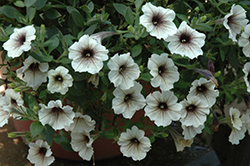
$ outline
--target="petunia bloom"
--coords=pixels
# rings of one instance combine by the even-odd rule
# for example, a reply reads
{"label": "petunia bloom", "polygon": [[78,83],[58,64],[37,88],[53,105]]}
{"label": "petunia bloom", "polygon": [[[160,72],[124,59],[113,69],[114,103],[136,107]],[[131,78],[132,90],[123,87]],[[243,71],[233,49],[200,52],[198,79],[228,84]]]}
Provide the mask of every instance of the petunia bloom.
{"label": "petunia bloom", "polygon": [[90,37],[89,35],[85,35],[80,38],[78,42],[76,42],[70,46],[69,51],[69,56],[68,54],[69,59],[72,59],[71,65],[75,71],[80,72],[88,72],[92,74],[95,74],[99,72],[103,67],[103,61],[106,61],[108,58],[108,50],[103,46],[95,39]]}
{"label": "petunia bloom", "polygon": [[208,103],[208,106],[211,107],[215,104],[216,100],[216,96],[217,98],[219,95],[219,91],[214,89],[215,88],[215,84],[210,80],[206,80],[205,78],[201,78],[198,80],[194,80],[196,81],[192,82],[192,86],[189,91],[189,94],[187,95],[197,96],[202,100],[203,100]]}
{"label": "petunia bloom", "polygon": [[193,139],[196,135],[202,133],[202,131],[205,126],[203,124],[197,127],[191,126],[187,126],[183,125],[181,126],[183,130],[182,134],[184,135],[184,139],[187,140]]}
{"label": "petunia bloom", "polygon": [[145,132],[142,130],[138,129],[138,127],[134,126],[133,125],[132,129],[127,129],[126,132],[122,132],[117,143],[121,146],[120,149],[121,153],[122,151],[123,156],[130,157],[135,161],[144,159],[146,157],[146,153],[150,150],[151,144],[149,138],[145,137]]}
{"label": "petunia bloom", "polygon": [[236,108],[231,107],[229,110],[229,114],[231,119],[231,122],[233,126],[233,128],[236,128],[237,130],[241,130],[240,129],[242,126],[242,121],[240,117],[241,114],[239,110]]}
{"label": "petunia bloom", "polygon": [[165,126],[163,127],[170,125],[172,121],[176,121],[180,119],[182,106],[181,104],[177,103],[177,97],[170,91],[163,91],[161,94],[159,91],[155,91],[147,96],[146,99],[147,106],[145,108],[145,116],[147,116],[158,126]]}
{"label": "petunia bloom", "polygon": [[110,70],[112,70],[108,73],[108,77],[111,82],[114,83],[114,86],[117,87],[121,88],[122,90],[126,90],[134,86],[134,81],[139,77],[140,73],[139,66],[135,63],[133,59],[130,55],[130,53],[125,53],[127,54],[122,54],[120,55],[116,54],[111,58],[107,64]]}
{"label": "petunia bloom", "polygon": [[59,100],[53,101],[55,100],[51,100],[50,102],[49,100],[48,106],[44,105],[45,104],[40,104],[41,108],[38,113],[39,119],[39,120],[42,124],[43,125],[49,124],[54,130],[58,130],[63,129],[67,126],[69,126],[72,122],[73,124],[73,119],[75,115],[75,114],[72,110],[74,109],[70,106],[66,105],[67,106],[62,106],[62,102]]}
{"label": "petunia bloom", "polygon": [[167,37],[165,40],[168,42],[170,42],[168,45],[168,47],[171,53],[174,54],[179,54],[182,56],[186,56],[190,58],[191,59],[193,59],[203,54],[203,52],[201,48],[205,43],[205,34],[201,33],[198,32],[187,25],[187,22],[183,21],[182,21],[176,33],[172,36]]}
{"label": "petunia bloom", "polygon": [[248,19],[246,19],[246,11],[239,5],[237,5],[233,4],[231,8],[230,13],[225,16],[224,19],[223,24],[225,28],[229,30],[229,38],[233,40],[235,42],[237,41],[236,36],[238,34],[241,32],[241,28],[246,26],[248,22]]}
{"label": "petunia bloom", "polygon": [[49,81],[47,85],[48,90],[52,93],[58,92],[62,94],[63,96],[69,90],[67,89],[73,85],[73,79],[71,75],[67,73],[70,71],[66,68],[62,66],[58,66],[55,70],[52,69],[48,71],[48,75]]}
{"label": "petunia bloom", "polygon": [[4,109],[4,107],[9,105],[9,102],[7,97],[5,96],[0,96],[0,127],[2,127],[6,124],[8,123],[8,119],[10,115],[10,110],[8,109]]}
{"label": "petunia bloom", "polygon": [[148,66],[149,70],[150,68],[150,73],[153,77],[151,80],[151,84],[153,87],[157,87],[160,86],[160,89],[163,91],[169,90],[173,88],[173,84],[179,80],[179,76],[178,69],[174,64],[175,63],[171,60],[173,59],[168,58],[168,54],[164,53],[160,54],[162,55],[152,54],[150,59],[149,57]]}
{"label": "petunia bloom", "polygon": [[31,142],[29,144],[29,149],[27,159],[33,164],[35,164],[35,166],[46,166],[50,165],[54,162],[55,158],[52,156],[52,152],[48,143],[42,140],[36,140],[36,142],[35,143]]}
{"label": "petunia bloom", "polygon": [[31,48],[31,41],[36,39],[35,33],[36,31],[33,25],[29,25],[27,26],[19,29],[17,28],[14,29],[14,33],[12,35],[11,33],[10,39],[3,44],[3,48],[7,51],[7,55],[12,58],[14,58],[19,57],[25,50],[25,52],[30,50]]}
{"label": "petunia bloom", "polygon": [[247,92],[250,92],[250,62],[247,62],[244,66],[243,71],[245,75],[244,76],[244,80],[247,87]]}
{"label": "petunia bloom", "polygon": [[241,35],[238,41],[239,46],[244,48],[242,50],[243,52],[246,57],[250,57],[250,41],[249,43],[250,35],[250,24],[248,24],[244,29],[244,31]]}
{"label": "petunia bloom", "polygon": [[206,121],[207,115],[210,111],[210,107],[209,107],[207,102],[203,102],[199,97],[195,96],[187,96],[187,99],[181,101],[182,107],[182,111],[181,109],[182,115],[182,116],[180,120],[182,124],[183,125],[188,126],[192,126],[197,127],[201,125]]}
{"label": "petunia bloom", "polygon": [[93,149],[92,145],[93,141],[93,138],[91,138],[88,132],[84,131],[80,133],[71,132],[71,140],[70,144],[71,144],[73,150],[77,152],[82,159],[90,161],[91,157],[92,157],[94,152]]}
{"label": "petunia bloom", "polygon": [[149,2],[142,6],[142,11],[145,13],[141,16],[140,17],[140,24],[141,24],[146,28],[147,32],[149,32],[151,36],[155,36],[158,39],[164,39],[168,37],[170,35],[174,35],[172,34],[176,33],[177,29],[173,21],[175,17],[175,13],[174,11],[170,9],[166,9],[162,7],[156,7]]}
{"label": "petunia bloom", "polygon": [[49,68],[49,64],[47,63],[41,63],[32,57],[30,56],[23,62],[24,66],[16,70],[17,76],[21,79],[27,83],[27,85],[25,86],[31,87],[35,90],[37,90],[37,89],[42,83],[47,81],[47,72]]}
{"label": "petunia bloom", "polygon": [[133,115],[134,115],[136,111],[142,109],[145,105],[145,99],[143,95],[141,93],[142,87],[143,86],[136,82],[135,85],[127,90],[123,90],[119,88],[119,87],[114,90],[113,93],[115,97],[112,101],[112,107],[114,110],[115,114],[122,114],[123,116],[123,117],[131,119]]}

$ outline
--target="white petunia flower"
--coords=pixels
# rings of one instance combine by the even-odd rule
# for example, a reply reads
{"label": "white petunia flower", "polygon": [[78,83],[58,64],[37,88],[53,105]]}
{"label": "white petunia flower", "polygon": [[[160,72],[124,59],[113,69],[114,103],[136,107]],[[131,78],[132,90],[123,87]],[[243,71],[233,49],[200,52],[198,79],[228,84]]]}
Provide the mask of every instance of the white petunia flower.
{"label": "white petunia flower", "polygon": [[65,129],[67,131],[75,132],[80,133],[84,131],[89,132],[93,130],[94,130],[96,122],[94,120],[93,121],[89,115],[84,115],[81,113],[77,112],[76,111],[75,116],[73,120],[74,122],[69,125],[71,126],[66,126]]}
{"label": "white petunia flower", "polygon": [[216,100],[216,96],[217,98],[219,95],[219,91],[214,89],[215,88],[215,84],[210,80],[208,80],[204,78],[200,78],[199,80],[196,80],[192,82],[192,87],[190,88],[189,95],[194,96],[196,96],[208,103],[208,106],[211,107],[215,104]]}
{"label": "white petunia flower", "polygon": [[210,111],[210,107],[208,106],[207,102],[203,102],[203,100],[200,100],[200,98],[196,96],[190,96],[192,95],[186,97],[188,98],[182,101],[181,100],[182,107],[182,111],[181,109],[182,115],[182,116],[180,120],[182,124],[183,125],[188,126],[192,126],[197,127],[201,125],[206,121],[207,115]]}
{"label": "white petunia flower", "polygon": [[29,144],[29,149],[27,159],[33,164],[35,164],[35,166],[47,166],[53,163],[55,159],[52,155],[52,152],[48,143],[42,140],[36,140],[36,142],[35,143],[31,142]]}
{"label": "white petunia flower", "polygon": [[75,115],[75,113],[71,110],[73,109],[72,107],[67,105],[62,107],[62,102],[59,100],[53,101],[55,100],[51,100],[50,102],[49,100],[48,106],[43,105],[45,104],[40,104],[41,108],[38,113],[39,119],[39,120],[42,124],[43,125],[49,124],[54,130],[58,130],[63,129],[67,126],[69,126],[72,122],[73,124],[73,119]]}
{"label": "white petunia flower", "polygon": [[171,42],[168,45],[168,47],[171,53],[174,54],[174,53],[179,54],[183,56],[185,55],[191,59],[198,57],[198,56],[203,54],[203,52],[201,48],[205,43],[205,34],[201,33],[198,32],[187,25],[187,22],[183,21],[180,25],[177,31],[173,36],[169,36],[166,40],[167,42]]}
{"label": "white petunia flower", "polygon": [[49,67],[48,63],[41,63],[32,57],[30,56],[23,62],[24,66],[16,70],[17,76],[21,79],[27,83],[27,85],[25,86],[31,87],[35,90],[37,90],[37,89],[42,83],[47,81],[47,72],[49,68]]}
{"label": "white petunia flower", "polygon": [[241,32],[241,28],[246,26],[248,22],[248,19],[246,19],[246,11],[239,5],[237,5],[233,4],[231,8],[230,13],[225,16],[224,19],[223,24],[225,28],[229,30],[229,38],[233,40],[235,42],[237,41],[236,36],[238,34]]}
{"label": "white petunia flower", "polygon": [[126,130],[126,132],[122,132],[117,143],[121,146],[120,149],[121,153],[122,151],[123,156],[130,157],[135,161],[144,159],[146,157],[146,153],[150,150],[151,144],[149,138],[145,137],[145,133],[144,131],[139,129],[135,126],[133,126],[131,130],[129,129]]}
{"label": "white petunia flower", "polygon": [[70,71],[66,68],[62,66],[58,66],[54,71],[53,69],[48,71],[48,75],[49,81],[47,85],[48,90],[52,93],[58,92],[62,94],[63,96],[69,90],[67,89],[73,85],[73,79],[71,75],[67,73]]}
{"label": "white petunia flower", "polygon": [[246,57],[250,57],[250,44],[249,40],[250,38],[250,24],[248,24],[244,29],[244,31],[241,35],[238,41],[239,46],[242,47],[244,48],[242,49],[244,54]]}
{"label": "white petunia flower", "polygon": [[153,77],[151,80],[151,84],[153,87],[157,87],[160,86],[160,89],[163,91],[169,90],[173,88],[173,84],[179,80],[179,76],[178,69],[174,64],[175,63],[171,60],[173,59],[168,58],[168,54],[164,53],[160,54],[162,55],[152,54],[150,59],[149,57],[148,66],[149,70],[150,68],[150,73]]}
{"label": "white petunia flower", "polygon": [[126,90],[134,86],[134,80],[135,80],[139,77],[140,73],[139,67],[134,61],[130,55],[130,53],[129,53],[118,55],[118,53],[111,58],[107,64],[110,70],[112,70],[108,73],[108,77],[111,82],[114,83],[114,86],[117,87],[121,88],[122,90]]}
{"label": "white petunia flower", "polygon": [[173,122],[171,121],[176,121],[180,119],[182,106],[181,104],[177,103],[177,97],[170,91],[163,91],[161,94],[159,91],[155,91],[147,96],[146,99],[147,106],[145,108],[145,116],[147,116],[158,126],[164,126],[164,127],[169,125]]}
{"label": "white petunia flower", "polygon": [[231,122],[234,128],[237,128],[235,129],[240,130],[242,126],[242,121],[240,117],[241,114],[239,110],[236,108],[231,107],[229,111],[230,119],[231,117]]}
{"label": "white petunia flower", "polygon": [[247,92],[250,92],[250,62],[248,62],[244,65],[243,72],[245,73],[244,78],[245,83],[247,87]]}
{"label": "white petunia flower", "polygon": [[142,109],[145,105],[145,99],[143,95],[141,93],[142,87],[143,86],[136,82],[135,81],[135,85],[127,90],[123,90],[119,88],[119,87],[114,90],[113,93],[115,97],[112,101],[112,107],[114,110],[115,114],[122,114],[123,116],[124,117],[130,119],[134,115],[136,111]]}
{"label": "white petunia flower", "polygon": [[243,124],[246,128],[248,132],[249,135],[250,133],[250,109],[247,109],[245,113],[242,114],[241,119]]}
{"label": "white petunia flower", "polygon": [[140,24],[141,24],[146,28],[147,32],[149,32],[151,36],[155,36],[158,39],[164,39],[168,37],[170,35],[174,35],[172,34],[176,33],[177,29],[173,21],[175,17],[175,13],[174,11],[170,9],[166,9],[162,7],[156,7],[149,2],[142,6],[142,11],[145,13],[141,16],[140,17]]}
{"label": "white petunia flower", "polygon": [[182,151],[183,151],[185,147],[191,147],[192,143],[193,143],[193,139],[187,139],[189,140],[184,139],[180,133],[174,129],[172,128],[170,128],[169,131],[174,141],[176,148],[177,152]]}
{"label": "white petunia flower", "polygon": [[25,51],[25,52],[30,50],[31,48],[31,41],[36,39],[35,33],[36,31],[33,25],[30,25],[19,29],[17,28],[14,29],[14,33],[10,36],[9,40],[4,43],[3,46],[3,47],[7,52],[8,57],[9,57],[13,58],[18,57]]}
{"label": "white petunia flower", "polygon": [[92,74],[95,74],[99,72],[103,67],[103,61],[106,61],[108,58],[108,50],[103,46],[97,40],[92,38],[87,35],[83,35],[79,40],[79,41],[70,46],[69,51],[69,59],[73,60],[71,64],[74,70],[80,72],[88,72]]}
{"label": "white petunia flower", "polygon": [[0,127],[2,127],[6,124],[8,123],[8,119],[10,115],[10,110],[8,109],[4,109],[4,107],[9,105],[9,101],[7,97],[5,96],[0,96]]}
{"label": "white petunia flower", "polygon": [[202,133],[203,128],[204,130],[204,126],[203,124],[197,127],[192,126],[188,126],[182,125],[183,130],[182,134],[184,135],[184,139],[187,140],[193,139],[196,135]]}
{"label": "white petunia flower", "polygon": [[24,104],[24,100],[22,98],[21,93],[16,92],[12,89],[6,89],[5,91],[5,95],[7,98],[9,102],[9,106],[14,107],[19,107],[23,105]]}
{"label": "white petunia flower", "polygon": [[72,148],[76,153],[77,151],[79,155],[83,160],[87,160],[90,161],[92,156],[93,156],[94,151],[93,150],[92,144],[93,142],[93,138],[91,138],[88,132],[83,131],[80,133],[76,133],[72,132],[71,135],[71,140],[70,144],[71,144]]}
{"label": "white petunia flower", "polygon": [[241,130],[239,130],[233,127],[231,132],[229,136],[229,140],[233,145],[235,145],[233,144],[238,145],[240,140],[242,140],[245,136],[246,128],[247,127],[243,126],[239,129]]}

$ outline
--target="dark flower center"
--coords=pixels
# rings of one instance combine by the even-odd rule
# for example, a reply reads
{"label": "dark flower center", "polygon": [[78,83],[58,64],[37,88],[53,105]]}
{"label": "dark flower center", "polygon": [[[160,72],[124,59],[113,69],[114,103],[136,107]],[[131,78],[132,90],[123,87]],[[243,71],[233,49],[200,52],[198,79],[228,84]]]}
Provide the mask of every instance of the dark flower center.
{"label": "dark flower center", "polygon": [[187,106],[186,109],[188,112],[192,112],[196,111],[196,107],[197,108],[195,105],[191,104],[192,105]]}
{"label": "dark flower center", "polygon": [[162,102],[163,103],[159,103],[158,108],[162,110],[167,110],[168,108],[167,104]]}
{"label": "dark flower center", "polygon": [[33,63],[29,66],[29,70],[34,71],[38,70],[39,64],[40,63]]}
{"label": "dark flower center", "polygon": [[196,91],[199,93],[205,93],[207,91],[207,87],[204,85],[200,85],[202,86],[197,86]]}
{"label": "dark flower center", "polygon": [[152,19],[153,26],[154,25],[156,26],[162,23],[161,17],[157,14],[158,15],[154,15]]}
{"label": "dark flower center", "polygon": [[140,143],[138,139],[136,138],[134,138],[130,140],[131,142],[131,143],[135,144],[139,144]]}
{"label": "dark flower center", "polygon": [[160,66],[158,69],[158,73],[161,77],[163,73],[166,72],[166,68],[164,66]]}
{"label": "dark flower center", "polygon": [[90,141],[88,136],[86,134],[83,139],[85,139],[82,141],[88,143]]}
{"label": "dark flower center", "polygon": [[132,95],[131,94],[127,94],[124,98],[124,102],[128,102],[132,97]]}
{"label": "dark flower center", "polygon": [[44,155],[46,154],[47,150],[46,148],[42,147],[39,149],[39,154]]}
{"label": "dark flower center", "polygon": [[180,38],[180,42],[184,44],[186,44],[190,43],[191,38],[190,35],[184,33],[182,34],[181,34]]}
{"label": "dark flower center", "polygon": [[57,75],[55,78],[56,81],[59,82],[63,82],[63,77],[61,75]]}
{"label": "dark flower center", "polygon": [[19,40],[19,44],[22,45],[23,45],[23,44],[26,40],[26,34],[25,36],[24,34],[20,36]]}
{"label": "dark flower center", "polygon": [[17,101],[15,99],[11,98],[11,104],[15,107],[19,106],[17,105]]}
{"label": "dark flower center", "polygon": [[84,49],[82,53],[82,56],[85,58],[91,58],[94,54],[93,50],[88,48],[89,49]]}
{"label": "dark flower center", "polygon": [[125,65],[121,65],[119,69],[119,74],[123,74],[126,69],[126,66]]}
{"label": "dark flower center", "polygon": [[55,116],[57,117],[61,114],[65,112],[61,109],[62,108],[57,107],[53,107],[51,113]]}

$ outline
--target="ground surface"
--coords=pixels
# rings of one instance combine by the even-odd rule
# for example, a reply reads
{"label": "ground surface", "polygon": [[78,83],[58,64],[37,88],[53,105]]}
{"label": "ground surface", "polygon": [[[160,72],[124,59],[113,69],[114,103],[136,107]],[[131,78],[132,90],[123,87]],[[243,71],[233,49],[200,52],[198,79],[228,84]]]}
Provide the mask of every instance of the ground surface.
{"label": "ground surface", "polygon": [[[56,158],[56,159],[52,166],[90,166],[95,164],[97,166],[160,166],[200,166],[218,166],[218,160],[215,154],[212,149],[203,144],[200,140],[195,140],[195,144],[191,148],[187,148],[182,152],[177,153],[173,142],[171,139],[167,140],[161,139],[157,139],[152,146],[152,148],[145,159],[139,162],[136,162],[129,158],[119,156],[115,158],[99,161],[91,162],[83,161],[79,162],[66,160]],[[22,139],[18,138],[13,139],[7,138],[7,133],[15,130],[12,119],[10,119],[8,124],[1,128],[0,129],[0,166],[32,166],[26,158],[28,150],[28,147],[22,141]]]}

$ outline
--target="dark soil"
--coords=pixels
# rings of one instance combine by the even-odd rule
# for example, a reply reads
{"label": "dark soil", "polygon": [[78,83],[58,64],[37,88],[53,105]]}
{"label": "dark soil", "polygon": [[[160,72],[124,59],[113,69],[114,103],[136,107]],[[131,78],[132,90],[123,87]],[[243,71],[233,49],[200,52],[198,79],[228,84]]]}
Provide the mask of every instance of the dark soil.
{"label": "dark soil", "polygon": [[[212,150],[207,145],[203,143],[197,138],[191,148],[187,148],[182,152],[176,152],[175,146],[173,141],[169,135],[168,140],[162,139],[158,139],[153,143],[152,148],[148,153],[147,156],[144,160],[136,162],[129,158],[119,156],[111,159],[98,161],[92,162],[94,161],[73,161],[56,158],[56,159],[52,166],[90,166],[94,165],[99,166],[156,166],[162,165],[160,166],[184,166],[189,163],[199,158]],[[15,131],[13,124],[12,118],[10,118],[9,123],[0,129],[0,166],[32,166],[26,158],[28,151],[28,147],[23,143],[21,138],[11,139],[7,137],[7,133]]]}

